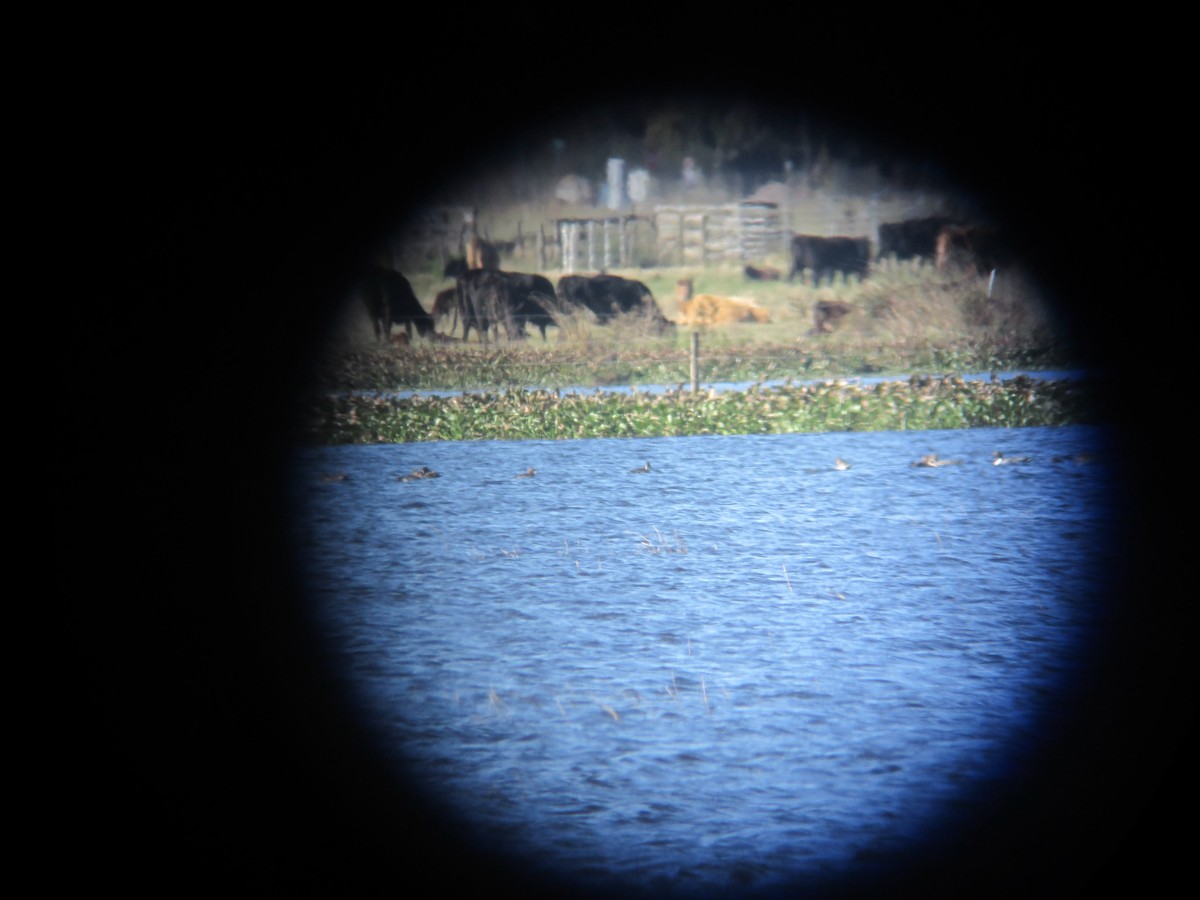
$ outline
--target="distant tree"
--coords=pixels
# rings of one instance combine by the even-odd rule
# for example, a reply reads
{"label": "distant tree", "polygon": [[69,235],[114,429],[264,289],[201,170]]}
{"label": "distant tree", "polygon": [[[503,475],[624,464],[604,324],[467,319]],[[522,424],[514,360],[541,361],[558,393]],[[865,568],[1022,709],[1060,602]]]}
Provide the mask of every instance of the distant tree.
{"label": "distant tree", "polygon": [[678,178],[685,157],[690,157],[704,169],[711,165],[713,146],[706,110],[698,103],[676,103],[654,110],[647,114],[644,135],[645,165],[653,172],[667,178]]}

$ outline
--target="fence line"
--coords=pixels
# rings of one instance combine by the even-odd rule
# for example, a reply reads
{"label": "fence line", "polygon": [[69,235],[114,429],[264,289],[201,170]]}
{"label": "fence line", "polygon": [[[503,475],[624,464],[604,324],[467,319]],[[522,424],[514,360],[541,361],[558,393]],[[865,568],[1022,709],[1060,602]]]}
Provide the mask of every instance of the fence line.
{"label": "fence line", "polygon": [[756,260],[775,252],[786,250],[787,235],[782,215],[776,203],[745,201],[740,203],[711,206],[677,205],[656,207],[654,213],[656,233],[656,261],[658,265],[706,265],[714,262]]}
{"label": "fence line", "polygon": [[[878,224],[944,212],[936,197],[865,198],[834,194],[815,193],[796,203],[788,192],[782,201],[750,200],[720,204],[659,204],[646,214],[613,214],[557,218],[540,223],[536,233],[523,239],[537,241],[537,260],[543,273],[556,269],[565,274],[642,266],[704,266],[726,262],[757,262],[776,254],[787,257],[792,234],[864,236],[876,241]],[[445,206],[426,209],[408,221],[394,246],[406,256],[437,260],[441,263],[461,252],[463,207]]]}
{"label": "fence line", "polygon": [[588,271],[607,271],[615,267],[630,268],[635,264],[634,249],[639,224],[650,222],[644,216],[626,215],[595,218],[556,218],[554,231],[557,236],[557,252],[551,251],[551,255],[543,253],[543,266],[549,269],[548,261],[557,255],[560,270],[565,274],[573,274],[582,262],[587,264],[581,267]]}

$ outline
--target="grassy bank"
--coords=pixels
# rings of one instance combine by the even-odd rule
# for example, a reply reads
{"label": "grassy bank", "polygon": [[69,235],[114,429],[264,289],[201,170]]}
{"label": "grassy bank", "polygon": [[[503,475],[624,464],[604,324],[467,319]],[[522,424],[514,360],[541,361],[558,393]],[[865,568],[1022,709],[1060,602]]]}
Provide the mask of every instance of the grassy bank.
{"label": "grassy bank", "polygon": [[500,392],[447,396],[322,395],[310,404],[304,438],[311,443],[385,443],[435,440],[542,439],[936,429],[1078,424],[1099,421],[1087,384],[1077,381],[1050,381],[1021,377],[1001,382],[967,382],[952,376],[943,378],[920,377],[866,386],[833,381],[807,385],[755,386],[746,391],[715,392],[676,390],[655,394],[644,392],[570,392],[514,389]]}
{"label": "grassy bank", "polygon": [[[587,313],[560,316],[547,337],[488,343],[415,339],[411,346],[379,345],[359,304],[351,304],[316,368],[305,427],[306,440],[322,443],[361,443],[500,438],[553,438],[916,429],[1064,424],[1096,420],[1079,383],[1018,380],[1002,383],[970,383],[944,374],[1076,368],[1078,361],[1035,284],[1018,272],[1008,273],[990,289],[983,279],[916,266],[881,265],[870,278],[814,287],[796,282],[747,282],[737,267],[624,272],[648,283],[668,319],[679,318],[672,288],[679,277],[693,278],[696,290],[743,297],[770,312],[770,322],[700,327],[700,384],[727,382],[809,382],[716,395],[681,390],[690,381],[690,325],[658,335],[637,315],[601,326]],[[849,311],[832,333],[816,333],[812,310],[821,299],[845,303]],[[413,271],[412,283],[425,307],[448,282],[434,269]],[[938,374],[869,387],[815,381],[910,373]],[[640,384],[681,386],[669,393],[597,393],[589,387]],[[491,391],[456,397],[395,398],[393,391]],[[451,322],[443,319],[438,330],[452,334]]]}

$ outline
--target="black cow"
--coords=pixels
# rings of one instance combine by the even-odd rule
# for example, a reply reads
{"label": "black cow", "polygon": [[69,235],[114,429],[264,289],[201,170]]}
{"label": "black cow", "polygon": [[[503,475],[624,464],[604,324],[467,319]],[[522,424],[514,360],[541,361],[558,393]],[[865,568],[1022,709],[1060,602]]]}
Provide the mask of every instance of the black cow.
{"label": "black cow", "polygon": [[458,278],[465,273],[470,270],[464,257],[450,258],[445,264],[443,273],[443,277],[448,278]]}
{"label": "black cow", "polygon": [[[513,322],[519,322],[522,326],[527,322],[539,327],[545,340],[545,328],[554,323],[547,308],[556,300],[553,285],[544,276],[501,272],[510,282],[513,288],[511,299],[512,311],[516,318]],[[443,276],[459,279],[472,270],[464,258],[452,258],[445,263]],[[454,312],[456,322],[450,327],[452,332],[456,324],[458,305],[450,306],[442,296],[448,292],[441,292],[435,302],[433,313],[435,319]],[[499,270],[491,266],[485,266],[489,270]],[[543,302],[538,302],[537,296],[542,297]]]}
{"label": "black cow", "polygon": [[568,307],[589,309],[601,324],[620,314],[635,313],[645,315],[659,332],[675,325],[663,316],[649,289],[642,282],[611,275],[584,276],[569,275],[561,277],[558,283],[558,298],[561,304]]}
{"label": "black cow", "polygon": [[457,312],[464,322],[464,341],[473,326],[480,333],[482,341],[486,342],[490,328],[498,329],[503,326],[510,341],[524,339],[526,323],[538,327],[545,341],[547,326],[554,323],[551,313],[555,299],[554,287],[544,276],[531,274],[504,272],[487,269],[467,270],[459,275],[456,288],[457,300]]}
{"label": "black cow", "polygon": [[505,323],[511,327],[511,320],[506,321],[509,303],[508,296],[508,282],[498,271],[484,269],[476,269],[464,272],[458,279],[456,287],[458,312],[463,324],[463,342],[467,340],[472,326],[479,332],[481,342],[487,344],[490,328]]}
{"label": "black cow", "polygon": [[936,255],[938,235],[944,228],[959,224],[956,220],[941,216],[935,216],[892,223],[880,224],[878,231],[878,258],[883,259],[893,255],[900,261],[912,259],[933,259]]}
{"label": "black cow", "polygon": [[443,277],[456,279],[456,284],[454,288],[444,290],[435,297],[434,305],[431,312],[436,322],[448,315],[452,315],[452,321],[447,333],[452,334],[456,328],[460,314],[462,303],[460,299],[461,289],[458,282],[470,270],[464,257],[449,258],[444,265]]}
{"label": "black cow", "polygon": [[870,266],[871,246],[868,238],[841,237],[822,237],[807,235],[794,235],[791,246],[792,261],[787,280],[791,282],[796,274],[803,276],[805,269],[812,269],[814,278],[814,287],[819,285],[822,278],[827,275],[832,282],[835,272],[841,271],[846,277],[856,273],[860,279],[866,278]]}
{"label": "black cow", "polygon": [[556,299],[555,288],[548,279],[541,275],[520,273],[499,272],[508,282],[508,312],[515,327],[513,332],[518,338],[524,336],[524,325],[529,324],[538,328],[546,341],[546,327],[554,323],[551,312]]}
{"label": "black cow", "polygon": [[401,324],[411,339],[413,326],[422,337],[434,333],[434,319],[425,311],[416,297],[408,280],[400,273],[388,268],[377,267],[364,274],[360,279],[358,290],[371,318],[376,340],[390,340],[392,324]]}

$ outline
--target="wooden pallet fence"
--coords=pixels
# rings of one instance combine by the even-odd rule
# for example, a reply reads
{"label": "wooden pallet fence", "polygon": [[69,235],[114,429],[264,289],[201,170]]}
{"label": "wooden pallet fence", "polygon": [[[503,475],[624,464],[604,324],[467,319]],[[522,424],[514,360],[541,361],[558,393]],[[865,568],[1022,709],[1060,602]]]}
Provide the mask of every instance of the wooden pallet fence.
{"label": "wooden pallet fence", "polygon": [[745,201],[740,203],[715,206],[658,206],[654,212],[657,237],[656,253],[658,265],[701,266],[724,261],[760,260],[770,254],[786,251],[787,233],[777,203]]}

